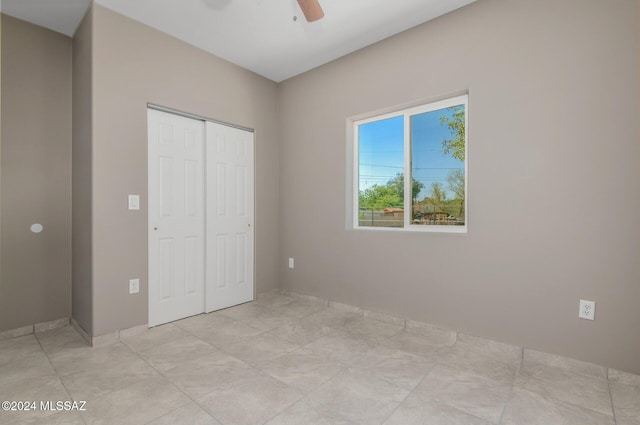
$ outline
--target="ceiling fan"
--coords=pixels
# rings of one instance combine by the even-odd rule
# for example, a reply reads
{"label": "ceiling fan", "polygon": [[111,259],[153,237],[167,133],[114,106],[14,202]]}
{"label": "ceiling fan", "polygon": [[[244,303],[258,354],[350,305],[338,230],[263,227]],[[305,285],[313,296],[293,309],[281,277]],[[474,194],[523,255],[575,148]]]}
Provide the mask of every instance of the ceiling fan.
{"label": "ceiling fan", "polygon": [[298,3],[305,17],[308,22],[313,22],[318,20],[324,17],[324,13],[320,5],[318,0],[297,0]]}

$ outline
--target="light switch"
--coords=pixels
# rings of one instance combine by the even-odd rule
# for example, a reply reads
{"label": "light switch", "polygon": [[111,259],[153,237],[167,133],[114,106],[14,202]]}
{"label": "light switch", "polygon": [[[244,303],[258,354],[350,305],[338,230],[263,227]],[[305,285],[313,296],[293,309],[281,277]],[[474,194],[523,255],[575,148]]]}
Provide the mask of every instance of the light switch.
{"label": "light switch", "polygon": [[128,195],[128,209],[131,210],[139,210],[140,208],[140,196],[138,195]]}
{"label": "light switch", "polygon": [[136,279],[130,279],[129,282],[129,293],[132,294],[139,293],[139,287],[140,281],[137,277]]}

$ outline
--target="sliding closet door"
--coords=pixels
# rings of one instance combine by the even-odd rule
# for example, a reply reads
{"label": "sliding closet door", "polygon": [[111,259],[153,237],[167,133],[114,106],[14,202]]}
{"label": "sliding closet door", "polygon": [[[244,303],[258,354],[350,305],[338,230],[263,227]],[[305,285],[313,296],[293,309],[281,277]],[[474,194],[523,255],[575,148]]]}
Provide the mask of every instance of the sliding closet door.
{"label": "sliding closet door", "polygon": [[149,259],[149,327],[204,312],[205,301],[204,272],[205,246],[204,158],[204,122],[154,110],[148,109],[148,169]]}
{"label": "sliding closet door", "polygon": [[254,138],[251,132],[214,123],[206,122],[206,250],[207,254],[206,267],[206,312],[213,311],[253,300],[254,294],[253,268],[254,264]]}

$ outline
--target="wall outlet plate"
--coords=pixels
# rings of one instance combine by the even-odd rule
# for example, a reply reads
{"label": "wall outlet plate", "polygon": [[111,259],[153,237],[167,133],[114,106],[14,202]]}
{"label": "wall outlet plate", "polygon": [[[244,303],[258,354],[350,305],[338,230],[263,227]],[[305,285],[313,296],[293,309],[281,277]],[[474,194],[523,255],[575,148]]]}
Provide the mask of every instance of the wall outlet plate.
{"label": "wall outlet plate", "polygon": [[595,320],[595,302],[586,300],[580,300],[579,309],[579,318],[590,320]]}
{"label": "wall outlet plate", "polygon": [[128,195],[128,209],[131,210],[140,210],[140,196],[138,195]]}
{"label": "wall outlet plate", "polygon": [[294,258],[289,258],[288,262],[288,266],[290,269],[294,269]]}
{"label": "wall outlet plate", "polygon": [[130,279],[129,282],[129,293],[132,294],[139,293],[139,286],[140,280],[136,278],[137,279]]}

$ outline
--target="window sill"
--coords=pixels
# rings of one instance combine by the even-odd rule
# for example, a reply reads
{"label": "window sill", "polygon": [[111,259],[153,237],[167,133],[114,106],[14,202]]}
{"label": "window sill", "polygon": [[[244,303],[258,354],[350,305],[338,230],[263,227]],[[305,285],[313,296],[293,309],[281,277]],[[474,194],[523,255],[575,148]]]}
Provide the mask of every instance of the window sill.
{"label": "window sill", "polygon": [[350,228],[349,230],[362,231],[385,232],[410,233],[439,234],[451,234],[466,235],[468,234],[468,230],[467,226],[442,226],[432,225],[428,228],[424,228],[416,226],[412,226],[408,228],[376,227],[358,226]]}

